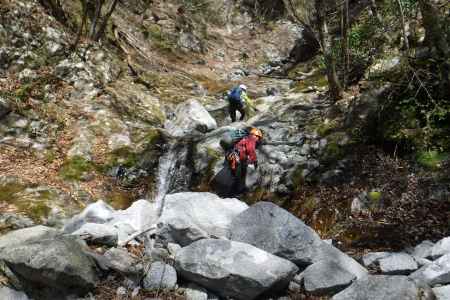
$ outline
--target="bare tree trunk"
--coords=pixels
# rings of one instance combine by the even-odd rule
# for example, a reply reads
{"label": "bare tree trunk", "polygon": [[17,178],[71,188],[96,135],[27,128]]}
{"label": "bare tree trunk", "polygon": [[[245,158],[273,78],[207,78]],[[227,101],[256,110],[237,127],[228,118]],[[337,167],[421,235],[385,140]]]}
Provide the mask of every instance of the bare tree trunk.
{"label": "bare tree trunk", "polygon": [[324,0],[315,0],[317,19],[317,23],[318,27],[320,44],[324,55],[327,73],[327,76],[330,93],[331,96],[334,101],[338,100],[342,98],[342,88],[339,81],[336,71],[336,61],[332,52],[333,46],[333,39],[330,35],[328,31],[328,26],[325,17],[326,8]]}
{"label": "bare tree trunk", "polygon": [[72,45],[71,48],[72,51],[76,49],[81,38],[83,30],[86,24],[88,11],[88,7],[86,1],[87,0],[79,0],[81,1],[82,9],[82,21],[80,25],[78,30],[76,39]]}
{"label": "bare tree trunk", "polygon": [[435,46],[438,53],[440,55],[444,58],[449,58],[449,46],[447,42],[447,39],[444,26],[441,27],[443,19],[439,11],[433,3],[432,4],[433,0],[419,0],[419,4],[423,19],[423,24],[425,28],[426,34],[426,39],[429,41]]}
{"label": "bare tree trunk", "polygon": [[89,34],[90,38],[94,38],[94,37],[96,33],[96,29],[99,19],[100,21],[101,15],[102,7],[104,4],[104,0],[97,0],[96,2],[95,11],[93,17]]}
{"label": "bare tree trunk", "polygon": [[348,35],[349,25],[349,0],[345,0],[341,7],[341,21],[342,43],[342,55],[344,67],[343,65],[343,74],[344,72],[343,79],[343,84],[344,90],[347,86],[350,61],[349,52],[349,39]]}
{"label": "bare tree trunk", "polygon": [[409,51],[410,47],[409,46],[409,42],[408,37],[407,30],[404,13],[403,6],[401,2],[401,0],[397,0],[397,4],[398,4],[401,17],[401,21],[402,31],[404,41],[404,45],[407,51]]}
{"label": "bare tree trunk", "polygon": [[116,7],[118,3],[118,0],[114,0],[114,1],[110,7],[109,11],[108,11],[104,17],[101,26],[100,24],[100,28],[97,32],[94,37],[94,40],[97,41],[102,37],[106,29],[108,22]]}
{"label": "bare tree trunk", "polygon": [[450,64],[447,62],[450,57],[449,45],[447,40],[447,36],[444,23],[444,19],[438,9],[433,2],[433,0],[419,0],[419,6],[421,11],[426,34],[426,40],[431,44],[429,45],[435,47],[440,61],[441,81],[441,85],[440,89],[443,97],[448,96],[450,89]]}

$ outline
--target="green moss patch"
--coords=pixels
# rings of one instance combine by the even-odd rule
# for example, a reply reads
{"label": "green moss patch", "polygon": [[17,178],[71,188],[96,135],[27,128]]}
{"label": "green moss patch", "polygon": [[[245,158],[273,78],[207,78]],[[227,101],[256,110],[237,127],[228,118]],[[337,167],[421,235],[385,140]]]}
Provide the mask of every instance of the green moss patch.
{"label": "green moss patch", "polygon": [[63,178],[67,180],[80,181],[86,173],[91,172],[95,170],[94,164],[80,156],[76,156],[69,159],[64,163],[59,171],[59,175]]}
{"label": "green moss patch", "polygon": [[445,152],[440,152],[436,151],[432,150],[434,151],[427,151],[419,152],[417,155],[417,162],[422,166],[429,169],[436,170],[440,168],[441,168],[443,162],[449,158],[449,154]]}

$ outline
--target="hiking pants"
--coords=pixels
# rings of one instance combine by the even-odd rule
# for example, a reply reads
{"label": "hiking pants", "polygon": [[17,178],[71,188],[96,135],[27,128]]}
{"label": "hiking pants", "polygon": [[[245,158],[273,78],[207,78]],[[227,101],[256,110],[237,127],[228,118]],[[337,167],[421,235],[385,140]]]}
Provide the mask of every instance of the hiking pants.
{"label": "hiking pants", "polygon": [[234,194],[237,195],[241,194],[246,192],[246,181],[247,169],[248,167],[247,162],[240,162],[237,167],[237,169],[234,175],[232,189]]}
{"label": "hiking pants", "polygon": [[242,103],[230,103],[229,106],[229,112],[232,122],[235,122],[236,120],[236,111],[239,111],[241,115],[240,120],[241,121],[243,120],[245,116],[245,112],[244,107]]}

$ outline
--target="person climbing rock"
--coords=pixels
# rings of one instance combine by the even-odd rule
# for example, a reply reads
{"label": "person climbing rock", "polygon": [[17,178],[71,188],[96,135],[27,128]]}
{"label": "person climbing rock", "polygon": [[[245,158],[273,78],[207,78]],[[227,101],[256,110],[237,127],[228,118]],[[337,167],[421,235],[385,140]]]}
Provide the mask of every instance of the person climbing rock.
{"label": "person climbing rock", "polygon": [[236,111],[239,111],[240,115],[240,122],[244,119],[246,114],[245,109],[245,105],[250,102],[250,100],[247,94],[247,86],[243,84],[233,88],[228,94],[227,98],[229,103],[229,112],[232,122],[236,122]]}
{"label": "person climbing rock", "polygon": [[246,192],[246,181],[247,169],[249,164],[253,164],[256,171],[258,164],[256,149],[260,144],[263,138],[263,135],[260,129],[255,128],[251,128],[248,135],[239,140],[234,146],[230,152],[226,153],[226,160],[228,163],[233,175],[233,182],[231,186],[232,191],[231,192],[236,195]]}

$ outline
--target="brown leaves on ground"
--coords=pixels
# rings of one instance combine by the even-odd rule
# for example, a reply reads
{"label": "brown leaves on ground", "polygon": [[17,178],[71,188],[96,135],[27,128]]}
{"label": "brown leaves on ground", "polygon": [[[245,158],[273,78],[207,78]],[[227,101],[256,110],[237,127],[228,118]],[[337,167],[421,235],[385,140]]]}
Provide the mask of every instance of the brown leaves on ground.
{"label": "brown leaves on ground", "polygon": [[[392,157],[376,147],[361,147],[356,149],[349,159],[348,168],[345,172],[345,178],[343,183],[331,185],[311,185],[305,184],[295,199],[285,206],[315,229],[324,238],[332,238],[341,242],[341,247],[348,252],[356,252],[360,253],[369,250],[400,249],[417,244],[426,239],[437,240],[449,234],[450,201],[443,199],[431,199],[432,187],[437,181],[436,174],[423,171],[419,173],[405,160]],[[375,188],[381,192],[383,204],[382,208],[373,210],[367,213],[352,215],[350,209],[352,200],[362,192],[368,192]]]}

